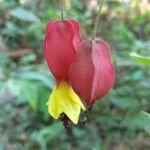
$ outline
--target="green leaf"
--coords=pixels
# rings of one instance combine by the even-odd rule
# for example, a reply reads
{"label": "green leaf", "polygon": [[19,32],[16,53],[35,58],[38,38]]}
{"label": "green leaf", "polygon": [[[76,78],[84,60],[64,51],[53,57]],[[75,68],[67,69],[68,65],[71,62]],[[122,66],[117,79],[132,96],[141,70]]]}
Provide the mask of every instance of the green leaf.
{"label": "green leaf", "polygon": [[25,80],[22,80],[21,83],[21,92],[22,98],[24,98],[28,103],[32,109],[36,111],[38,107],[38,87],[36,83]]}
{"label": "green leaf", "polygon": [[32,140],[38,144],[41,148],[41,150],[46,150],[46,143],[55,139],[59,139],[61,134],[62,137],[64,135],[64,131],[60,122],[55,122],[57,123],[54,123],[47,127],[41,128],[40,130],[34,131],[32,135],[31,136],[31,140]]}
{"label": "green leaf", "polygon": [[115,105],[122,108],[127,108],[136,107],[137,106],[137,102],[131,97],[122,98],[118,98],[113,97],[109,99],[111,100],[110,101]]}
{"label": "green leaf", "polygon": [[44,119],[48,119],[49,115],[48,110],[48,106],[46,104],[50,95],[51,91],[50,92],[49,88],[42,86],[41,85],[40,91],[38,95],[39,95],[38,98],[39,96],[38,105],[38,109],[39,111],[42,115]]}
{"label": "green leaf", "polygon": [[20,63],[24,64],[28,64],[30,62],[34,62],[36,59],[36,55],[34,54],[31,54],[23,56],[20,60]]}
{"label": "green leaf", "polygon": [[146,115],[141,112],[142,113],[137,113],[136,115],[132,116],[128,116],[125,118],[124,119],[123,123],[124,125],[129,127],[130,128],[134,130],[135,129],[150,129],[150,118],[146,116]]}
{"label": "green leaf", "polygon": [[22,79],[29,80],[32,82],[33,81],[37,81],[35,80],[40,81],[42,82],[40,83],[44,83],[43,84],[51,89],[53,88],[53,80],[51,76],[46,76],[45,74],[37,72],[29,71],[23,71],[19,73],[19,77]]}
{"label": "green leaf", "polygon": [[26,9],[19,7],[21,8],[16,8],[10,11],[10,14],[15,17],[23,21],[34,22],[35,22],[39,21],[38,17],[30,11]]}
{"label": "green leaf", "polygon": [[12,94],[12,95],[18,97],[16,96],[20,95],[20,91],[21,91],[20,85],[18,81],[14,79],[11,79],[7,81],[6,85]]}
{"label": "green leaf", "polygon": [[138,54],[133,52],[134,53],[130,53],[130,55],[135,61],[145,64],[150,64],[150,57],[148,57],[142,56]]}
{"label": "green leaf", "polygon": [[148,116],[149,121],[150,119],[150,113],[148,113],[144,111],[141,112],[144,114],[147,118]]}

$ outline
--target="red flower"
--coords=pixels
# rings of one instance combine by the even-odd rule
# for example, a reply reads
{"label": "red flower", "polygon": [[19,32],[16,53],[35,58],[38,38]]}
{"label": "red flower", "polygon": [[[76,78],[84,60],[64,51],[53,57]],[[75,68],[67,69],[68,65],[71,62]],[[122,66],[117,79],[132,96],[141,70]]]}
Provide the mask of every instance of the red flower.
{"label": "red flower", "polygon": [[50,96],[48,103],[48,110],[51,115],[56,119],[60,116],[61,113],[65,113],[74,123],[78,123],[81,108],[85,110],[85,108],[80,99],[81,97],[87,106],[93,105],[95,101],[105,96],[112,87],[114,82],[115,77],[115,73],[111,58],[109,46],[103,41],[99,39],[91,40],[82,40],[79,31],[79,25],[76,21],[67,19],[69,20],[54,20],[49,23],[46,28],[46,34],[44,42],[44,55],[49,68],[54,76],[56,80],[56,85],[53,91]]}
{"label": "red flower", "polygon": [[60,116],[61,113],[65,113],[75,124],[79,122],[78,121],[80,113],[81,108],[85,110],[85,108],[77,94],[74,92],[69,82],[69,72],[70,66],[75,56],[77,47],[81,39],[79,32],[79,24],[76,22],[72,20],[55,20],[48,23],[48,24],[46,28],[46,34],[44,42],[44,55],[49,68],[54,76],[56,80],[56,85],[53,90],[48,101],[48,110],[51,115],[56,119]]}
{"label": "red flower", "polygon": [[70,69],[70,82],[75,92],[85,101],[88,106],[92,105],[95,101],[105,96],[112,87],[114,82],[115,76],[114,66],[113,66],[111,58],[109,46],[103,41],[99,39],[95,39],[97,40],[92,40],[82,41],[79,46],[77,51],[78,51]]}

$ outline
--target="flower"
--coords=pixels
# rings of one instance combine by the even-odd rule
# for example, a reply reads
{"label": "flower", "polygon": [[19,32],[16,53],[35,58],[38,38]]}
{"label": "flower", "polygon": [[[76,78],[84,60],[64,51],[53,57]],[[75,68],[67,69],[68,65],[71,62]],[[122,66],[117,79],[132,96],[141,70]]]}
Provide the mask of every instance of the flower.
{"label": "flower", "polygon": [[96,40],[83,40],[78,47],[76,56],[70,67],[70,82],[74,90],[85,102],[87,106],[92,106],[95,102],[97,100],[101,98],[107,94],[109,92],[113,85],[115,77],[115,72],[114,67],[112,63],[110,52],[110,49],[107,43],[99,39],[94,39]]}
{"label": "flower", "polygon": [[78,123],[80,113],[81,109],[85,110],[85,107],[80,99],[81,98],[88,107],[92,106],[95,102],[95,101],[100,99],[108,93],[112,87],[114,82],[115,76],[115,70],[112,61],[110,53],[110,49],[107,43],[99,39],[87,40],[83,40],[80,35],[79,30],[79,24],[73,20],[68,19],[66,20],[54,20],[48,23],[46,30],[46,35],[44,41],[44,56],[49,68],[54,76],[56,81],[56,84],[49,98],[48,103],[48,111],[55,119],[59,118],[60,114],[65,113],[72,122],[76,124]]}
{"label": "flower", "polygon": [[44,56],[48,65],[49,68],[54,76],[56,80],[56,85],[53,90],[48,101],[48,110],[51,115],[56,119],[61,115],[59,114],[65,113],[73,123],[77,124],[79,119],[79,116],[81,109],[85,110],[85,108],[77,94],[74,91],[71,86],[69,82],[69,74],[70,66],[75,56],[78,45],[82,39],[79,33],[79,25],[76,21],[68,19],[66,20],[54,20],[48,23],[46,29],[46,34],[43,45],[44,47]]}

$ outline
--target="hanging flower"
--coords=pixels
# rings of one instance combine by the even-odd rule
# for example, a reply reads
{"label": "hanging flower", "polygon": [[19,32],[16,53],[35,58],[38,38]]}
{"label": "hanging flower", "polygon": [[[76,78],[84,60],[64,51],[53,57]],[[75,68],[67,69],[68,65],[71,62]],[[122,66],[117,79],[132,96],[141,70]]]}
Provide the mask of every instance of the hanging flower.
{"label": "hanging flower", "polygon": [[52,92],[48,101],[48,111],[55,119],[59,118],[60,114],[65,113],[72,122],[76,124],[78,123],[80,113],[81,109],[85,110],[85,107],[81,101],[80,98],[84,101],[87,107],[92,106],[95,102],[95,101],[100,99],[108,93],[112,87],[114,82],[115,76],[115,71],[112,62],[110,53],[110,49],[107,43],[99,39],[89,40],[85,40],[81,39],[79,32],[79,27],[78,23],[73,20],[56,20],[49,22],[46,28],[46,34],[44,42],[44,55],[47,62],[48,66],[55,78],[56,84]]}
{"label": "hanging flower", "polygon": [[77,94],[74,91],[71,86],[69,82],[69,74],[70,66],[76,54],[76,50],[81,40],[81,38],[79,32],[79,25],[76,21],[67,19],[68,20],[54,20],[48,23],[46,29],[46,34],[43,45],[44,45],[44,56],[50,70],[54,76],[56,80],[56,84],[50,96],[47,105],[48,103],[48,110],[51,115],[56,119],[61,115],[59,114],[65,113],[74,124],[78,123],[79,117],[79,116],[81,109],[85,110],[85,108]]}
{"label": "hanging flower", "polygon": [[114,82],[115,76],[114,66],[113,66],[111,58],[109,46],[108,47],[107,43],[99,39],[94,39],[96,40],[86,40],[82,41],[77,49],[77,53],[75,58],[71,65],[70,70],[70,82],[74,90],[85,102],[87,106],[92,106],[93,103],[97,100],[105,96],[112,87]]}

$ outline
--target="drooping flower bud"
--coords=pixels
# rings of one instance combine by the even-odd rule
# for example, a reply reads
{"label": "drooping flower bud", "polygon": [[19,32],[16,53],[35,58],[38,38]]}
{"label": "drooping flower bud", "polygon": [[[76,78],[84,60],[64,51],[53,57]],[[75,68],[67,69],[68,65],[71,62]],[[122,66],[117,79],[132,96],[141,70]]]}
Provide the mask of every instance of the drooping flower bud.
{"label": "drooping flower bud", "polygon": [[70,82],[75,92],[84,100],[87,105],[87,106],[91,106],[95,101],[105,96],[112,87],[114,82],[115,76],[114,66],[113,66],[111,58],[109,46],[103,41],[99,39],[94,39],[96,40],[89,40],[85,41],[85,40],[81,42],[77,50],[77,53],[75,58],[70,68]]}

